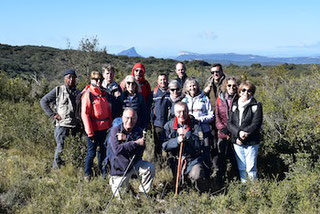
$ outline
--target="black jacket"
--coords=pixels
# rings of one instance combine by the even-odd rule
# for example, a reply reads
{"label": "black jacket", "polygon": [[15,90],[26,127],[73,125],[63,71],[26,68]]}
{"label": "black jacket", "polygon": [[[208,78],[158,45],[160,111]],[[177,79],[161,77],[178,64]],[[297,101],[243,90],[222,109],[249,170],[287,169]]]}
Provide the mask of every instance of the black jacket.
{"label": "black jacket", "polygon": [[136,93],[132,98],[131,100],[129,97],[129,93],[126,91],[122,93],[122,94],[120,97],[120,102],[121,100],[123,111],[126,107],[130,107],[132,108],[137,112],[138,118],[136,125],[144,129],[147,128],[149,120],[148,122],[148,120],[149,116],[146,109],[146,105],[143,97],[141,93]]}
{"label": "black jacket", "polygon": [[250,102],[244,107],[244,111],[242,117],[241,124],[239,127],[239,122],[240,118],[239,117],[238,100],[234,101],[231,108],[230,114],[228,119],[227,126],[228,130],[231,132],[232,136],[232,142],[236,144],[236,139],[239,138],[240,140],[239,133],[240,131],[244,131],[249,133],[249,135],[245,140],[241,140],[244,145],[252,145],[259,144],[261,137],[260,131],[262,124],[263,120],[263,116],[262,105],[259,101],[258,103],[253,97]]}

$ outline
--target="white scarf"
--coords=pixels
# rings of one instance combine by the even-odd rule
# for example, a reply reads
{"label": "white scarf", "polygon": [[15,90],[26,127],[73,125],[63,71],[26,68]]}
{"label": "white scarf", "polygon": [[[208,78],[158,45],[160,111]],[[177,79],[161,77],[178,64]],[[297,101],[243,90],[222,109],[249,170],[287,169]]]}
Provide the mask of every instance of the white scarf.
{"label": "white scarf", "polygon": [[246,105],[251,101],[252,97],[248,100],[244,102],[241,96],[238,100],[239,117],[239,126],[241,126],[243,113],[244,111],[244,106]]}

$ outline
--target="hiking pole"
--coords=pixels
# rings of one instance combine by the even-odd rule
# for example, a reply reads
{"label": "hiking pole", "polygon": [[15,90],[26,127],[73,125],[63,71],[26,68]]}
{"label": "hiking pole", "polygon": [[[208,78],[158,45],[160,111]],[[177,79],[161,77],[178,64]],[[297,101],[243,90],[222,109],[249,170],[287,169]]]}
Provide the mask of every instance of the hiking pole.
{"label": "hiking pole", "polygon": [[[139,177],[138,171],[136,169],[134,165],[133,164],[133,168],[135,172],[138,177],[138,179],[143,190],[143,191],[147,198],[149,198],[148,194],[147,194],[143,184],[142,183],[142,182]],[[143,133],[143,137],[145,143],[146,139],[147,132],[144,128]]]}
{"label": "hiking pole", "polygon": [[121,179],[119,184],[116,189],[109,201],[107,205],[105,210],[107,211],[109,206],[110,206],[111,203],[116,194],[120,187],[120,185],[121,187],[123,183],[126,175],[133,162],[134,158],[135,160],[135,156],[134,154],[130,161]]}
{"label": "hiking pole", "polygon": [[181,174],[182,162],[182,156],[183,144],[183,140],[180,144],[180,148],[179,155],[178,164],[177,175],[176,179],[175,192],[175,196],[179,195],[178,194],[178,188]]}

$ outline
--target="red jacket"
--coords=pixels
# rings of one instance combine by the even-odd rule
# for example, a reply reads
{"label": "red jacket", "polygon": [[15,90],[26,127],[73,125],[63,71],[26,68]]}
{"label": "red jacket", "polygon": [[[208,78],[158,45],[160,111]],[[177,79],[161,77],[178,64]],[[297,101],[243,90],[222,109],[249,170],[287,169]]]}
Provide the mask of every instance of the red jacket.
{"label": "red jacket", "polygon": [[[81,118],[82,118],[86,133],[90,137],[94,136],[94,131],[106,130],[110,128],[112,123],[112,116],[111,107],[107,99],[105,91],[102,91],[98,88],[90,85],[84,89],[84,92],[81,98]],[[91,94],[91,101],[90,98],[90,92]]]}
{"label": "red jacket", "polygon": [[[222,139],[224,138],[228,138],[226,137],[231,135],[230,134],[227,129],[228,112],[229,112],[233,101],[235,98],[236,97],[231,98],[231,102],[229,106],[226,96],[228,94],[224,93],[220,93],[216,100],[215,114],[216,118],[216,127],[218,130],[218,137]],[[228,134],[228,135],[226,134],[227,132]]]}

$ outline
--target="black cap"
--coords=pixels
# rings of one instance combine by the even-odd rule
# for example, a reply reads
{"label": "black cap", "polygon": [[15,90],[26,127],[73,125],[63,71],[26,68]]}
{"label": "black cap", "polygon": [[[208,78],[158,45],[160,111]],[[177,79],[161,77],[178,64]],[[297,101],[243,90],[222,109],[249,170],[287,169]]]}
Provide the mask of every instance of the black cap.
{"label": "black cap", "polygon": [[72,74],[76,76],[77,78],[76,71],[75,70],[69,69],[64,72],[64,76],[69,75],[67,74]]}

